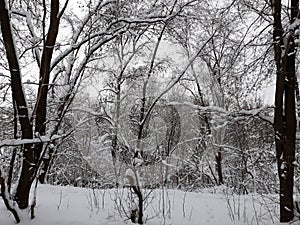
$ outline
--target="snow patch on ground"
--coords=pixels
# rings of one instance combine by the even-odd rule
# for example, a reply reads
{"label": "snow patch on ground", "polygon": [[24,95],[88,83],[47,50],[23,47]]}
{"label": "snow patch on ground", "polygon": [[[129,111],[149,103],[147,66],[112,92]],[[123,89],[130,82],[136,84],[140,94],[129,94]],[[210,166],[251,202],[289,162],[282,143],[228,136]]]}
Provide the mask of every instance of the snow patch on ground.
{"label": "snow patch on ground", "polygon": [[[157,189],[153,191],[144,190],[144,194],[150,194],[146,203],[145,220],[148,225],[172,224],[173,225],[222,225],[273,224],[278,224],[278,208],[276,196],[264,196],[256,194],[248,195],[235,195],[223,192],[225,190],[217,190],[214,194],[210,189],[210,193],[206,193],[185,192],[177,190],[163,189]],[[97,225],[118,225],[131,224],[125,215],[127,207],[126,199],[130,196],[129,189],[111,189],[107,190],[87,189],[65,186],[39,185],[37,197],[36,218],[30,221],[28,211],[21,212],[22,225]],[[6,225],[15,224],[13,217],[5,208],[1,199],[0,206],[0,225]],[[123,211],[117,202],[122,202]]]}

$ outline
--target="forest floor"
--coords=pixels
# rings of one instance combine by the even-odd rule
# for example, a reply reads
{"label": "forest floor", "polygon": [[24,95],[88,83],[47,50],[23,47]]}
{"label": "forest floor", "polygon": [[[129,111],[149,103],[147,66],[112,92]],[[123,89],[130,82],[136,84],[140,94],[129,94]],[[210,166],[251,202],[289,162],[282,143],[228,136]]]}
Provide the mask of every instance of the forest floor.
{"label": "forest floor", "polygon": [[[185,192],[177,190],[167,189],[157,189],[152,191],[146,190],[144,196],[148,195],[145,206],[147,207],[144,214],[146,224],[151,225],[245,225],[252,224],[259,225],[280,224],[278,221],[278,201],[276,196],[254,194],[242,195],[235,195],[230,193],[223,187],[208,189],[198,192]],[[131,224],[130,220],[126,218],[126,214],[129,210],[128,200],[131,195],[128,189],[110,189],[104,190],[79,188],[64,186],[38,185],[37,206],[35,211],[36,215],[35,219],[30,220],[27,211],[20,212],[22,220],[20,224],[25,225],[114,225],[118,225]],[[0,201],[0,225],[10,225],[15,223],[13,216],[6,210],[2,201]],[[291,224],[298,224],[297,221]]]}

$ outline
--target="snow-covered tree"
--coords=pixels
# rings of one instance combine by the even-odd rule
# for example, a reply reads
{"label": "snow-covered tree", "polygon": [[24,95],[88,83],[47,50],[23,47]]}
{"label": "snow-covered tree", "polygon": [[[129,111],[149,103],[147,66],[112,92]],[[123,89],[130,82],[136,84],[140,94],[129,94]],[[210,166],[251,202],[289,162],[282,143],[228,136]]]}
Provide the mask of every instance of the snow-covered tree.
{"label": "snow-covered tree", "polygon": [[[20,209],[28,208],[29,204],[29,194],[32,184],[38,176],[43,183],[53,154],[48,144],[55,144],[56,139],[67,135],[61,126],[64,117],[75,96],[81,82],[93,68],[94,62],[98,60],[104,45],[123,33],[132,31],[135,26],[145,26],[166,21],[174,15],[160,11],[153,15],[152,5],[145,4],[141,13],[132,9],[130,15],[120,15],[115,11],[127,9],[132,2],[114,1],[104,1],[84,3],[79,3],[76,7],[82,8],[78,14],[70,6],[69,0],[62,3],[58,0],[38,2],[18,1],[9,2],[2,0],[0,4],[0,11],[1,31],[4,61],[1,65],[1,71],[6,74],[11,84],[12,100],[16,106],[21,132],[21,141],[11,141],[7,145],[22,145],[22,165],[19,179],[17,183],[14,198]],[[29,76],[29,84],[35,86],[36,92],[35,97],[31,103],[27,101],[28,91],[23,75]]]}

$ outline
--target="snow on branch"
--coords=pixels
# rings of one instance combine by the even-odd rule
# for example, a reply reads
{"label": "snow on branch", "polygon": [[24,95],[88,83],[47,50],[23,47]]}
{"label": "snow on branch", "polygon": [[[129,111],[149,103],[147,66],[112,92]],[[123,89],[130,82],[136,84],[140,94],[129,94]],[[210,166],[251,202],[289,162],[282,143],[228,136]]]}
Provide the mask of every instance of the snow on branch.
{"label": "snow on branch", "polygon": [[217,28],[208,39],[196,53],[191,57],[190,58],[187,63],[183,69],[174,81],[159,94],[154,100],[146,114],[142,122],[142,124],[144,124],[152,111],[157,102],[177,84],[186,73],[188,69],[194,62],[199,56],[205,47],[211,40],[214,36],[217,31]]}
{"label": "snow on branch", "polygon": [[51,65],[51,71],[64,59],[71,53],[75,51],[76,50],[80,49],[83,45],[87,43],[93,39],[98,39],[95,42],[98,48],[109,41],[110,40],[119,35],[123,33],[128,29],[127,26],[124,26],[117,28],[114,30],[110,30],[106,29],[105,31],[102,30],[89,35],[89,37],[84,38],[84,39],[73,44],[54,59]]}
{"label": "snow on branch", "polygon": [[162,160],[161,162],[163,162],[161,163],[168,167],[177,168],[178,170],[178,167],[169,163],[168,164],[166,160]]}
{"label": "snow on branch", "polygon": [[73,107],[71,110],[73,111],[77,111],[86,113],[92,115],[90,116],[100,117],[105,120],[111,124],[113,124],[113,123],[112,119],[108,116],[88,108]]}
{"label": "snow on branch", "polygon": [[291,30],[295,30],[299,28],[300,24],[300,19],[298,18],[297,17],[293,23],[289,25],[288,29]]}
{"label": "snow on branch", "polygon": [[51,138],[46,136],[41,136],[37,138],[29,139],[6,139],[2,141],[0,141],[0,148],[6,146],[17,146],[27,144],[33,144],[40,143],[51,142],[62,138],[62,136],[58,135],[53,135]]}
{"label": "snow on branch", "polygon": [[152,16],[148,18],[147,17],[143,18],[133,18],[135,19],[127,18],[121,18],[115,21],[115,23],[122,22],[130,24],[150,24],[162,22],[166,22],[170,20],[170,19],[174,17],[171,15],[167,16]]}
{"label": "snow on branch", "polygon": [[137,186],[136,177],[134,171],[132,169],[128,168],[125,173],[125,175],[128,181],[131,186]]}
{"label": "snow on branch", "polygon": [[[94,12],[92,10],[91,14],[87,15],[83,20],[83,22],[81,26],[78,30],[74,32],[73,37],[72,36],[73,41],[70,47],[63,52],[53,61],[51,66],[51,70],[61,61],[68,55],[72,52],[80,48],[87,43],[93,39],[97,39],[96,43],[101,43],[96,45],[98,49],[102,42],[104,45],[107,41],[112,39],[122,33],[126,32],[128,25],[135,24],[153,24],[161,22],[165,23],[170,20],[174,17],[174,15],[162,16],[157,15],[155,16],[153,15],[148,18],[147,17],[141,18],[125,18],[127,17],[117,19],[108,24],[106,28],[97,32],[93,33],[81,40],[79,40],[79,37],[82,32],[84,27],[90,19]],[[95,13],[97,8],[103,7],[103,4],[99,5],[95,8]],[[114,27],[118,24],[124,24],[119,27]],[[109,0],[105,4],[111,3]],[[103,42],[99,40],[104,39]]]}
{"label": "snow on branch", "polygon": [[217,114],[225,118],[252,117],[257,117],[268,123],[273,124],[273,116],[267,116],[266,113],[270,111],[270,110],[274,108],[270,106],[265,106],[255,109],[248,110],[232,111],[228,111],[221,107],[215,106],[201,106],[194,104],[190,102],[169,102],[168,105],[185,105],[194,109],[204,113],[210,113]]}
{"label": "snow on branch", "polygon": [[232,112],[230,115],[233,117],[244,116],[248,116],[257,117],[268,123],[273,124],[274,120],[275,119],[271,116],[267,116],[263,113],[269,111],[271,109],[273,109],[273,107],[265,106],[257,109],[247,110],[243,110],[236,112]]}

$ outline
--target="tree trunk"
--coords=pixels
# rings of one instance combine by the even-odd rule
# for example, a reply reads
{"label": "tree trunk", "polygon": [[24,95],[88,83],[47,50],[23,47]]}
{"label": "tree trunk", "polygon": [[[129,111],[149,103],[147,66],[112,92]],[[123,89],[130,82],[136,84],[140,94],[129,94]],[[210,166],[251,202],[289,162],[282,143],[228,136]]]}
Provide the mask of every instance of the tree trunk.
{"label": "tree trunk", "polygon": [[[27,105],[23,91],[20,70],[19,64],[14,43],[11,29],[10,20],[5,0],[0,0],[0,15],[1,29],[3,40],[4,45],[6,52],[8,62],[11,75],[11,86],[13,98],[14,102],[15,101],[21,127],[22,139],[32,139],[33,137],[32,125],[30,122]],[[33,153],[34,155],[33,145],[29,144],[25,144],[23,148],[23,157],[22,162],[21,175],[19,180],[15,197],[17,203],[20,209],[27,208],[28,204],[29,193],[31,184],[31,180],[34,170]]]}
{"label": "tree trunk", "polygon": [[41,160],[43,160],[42,170],[39,175],[38,178],[40,183],[43,184],[44,184],[46,180],[46,176],[50,167],[50,163],[51,163],[54,152],[54,147],[48,145],[48,157],[45,157]]}
{"label": "tree trunk", "polygon": [[[40,80],[34,116],[36,116],[36,124],[35,131],[40,135],[45,135],[46,129],[47,102],[47,99],[49,87],[48,86],[49,82],[51,61],[56,40],[58,33],[59,24],[60,20],[59,13],[59,0],[51,0],[51,6],[50,23],[49,27],[46,41],[44,44],[42,57],[41,62],[40,76]],[[35,155],[35,164],[40,160],[40,156],[43,149],[43,143],[36,144]]]}
{"label": "tree trunk", "polygon": [[[10,194],[11,192],[11,187],[13,175],[14,165],[15,165],[15,161],[17,154],[17,147],[14,147],[13,150],[8,173],[7,184],[8,193]],[[18,130],[18,126],[17,113],[16,104],[13,100],[14,115],[13,122],[14,131],[13,138],[15,139],[19,138],[17,136]]]}
{"label": "tree trunk", "polygon": [[[277,71],[275,101],[274,124],[277,162],[280,187],[280,222],[288,222],[292,220],[294,216],[293,197],[294,175],[295,146],[296,128],[296,115],[295,92],[296,85],[295,72],[295,50],[294,31],[290,29],[285,37],[282,25],[281,10],[281,0],[275,0],[272,5],[273,10],[274,26],[273,36],[274,46],[274,55]],[[297,0],[291,0],[291,24],[294,22],[298,15],[299,1]]]}
{"label": "tree trunk", "polygon": [[218,151],[215,158],[216,158],[216,166],[218,177],[218,185],[220,185],[224,184],[222,172],[222,156],[221,151]]}
{"label": "tree trunk", "polygon": [[[11,75],[11,84],[13,100],[15,102],[21,128],[21,139],[33,139],[33,125],[32,121],[29,117],[28,109],[23,90],[20,69],[12,34],[10,22],[10,18],[8,14],[8,7],[5,0],[0,0],[0,19],[2,36]],[[44,47],[40,73],[40,81],[36,106],[33,115],[36,115],[36,126],[35,130],[41,135],[45,135],[45,128],[47,103],[48,87],[50,70],[50,66],[53,50],[58,32],[58,28],[60,19],[59,8],[59,0],[51,0],[51,7],[50,23],[46,43],[44,43]],[[22,151],[23,155],[21,172],[16,191],[15,199],[20,209],[24,209],[28,207],[29,194],[31,185],[38,170],[37,166],[40,159],[40,155],[43,148],[43,143],[38,144],[25,144]]]}

